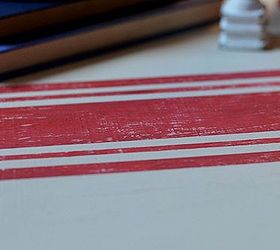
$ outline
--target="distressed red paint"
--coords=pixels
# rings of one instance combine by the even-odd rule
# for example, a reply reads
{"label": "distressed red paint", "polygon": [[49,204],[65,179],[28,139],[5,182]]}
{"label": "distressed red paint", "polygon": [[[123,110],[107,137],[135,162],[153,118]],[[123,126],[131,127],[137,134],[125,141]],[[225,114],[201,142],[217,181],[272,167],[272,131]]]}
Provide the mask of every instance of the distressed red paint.
{"label": "distressed red paint", "polygon": [[196,157],[181,159],[157,160],[115,163],[97,164],[72,165],[48,167],[20,168],[8,169],[4,170],[0,170],[0,180],[35,178],[67,176],[79,175],[98,174],[123,173],[126,172],[147,171],[166,170],[188,168],[208,167],[217,166],[229,166],[239,164],[244,164],[270,162],[277,162],[280,158],[280,151],[277,152],[231,155],[200,157]]}
{"label": "distressed red paint", "polygon": [[85,143],[150,139],[171,138],[178,137],[242,133],[265,131],[280,130],[280,93],[273,93],[269,94],[258,94],[223,96],[207,97],[182,98],[158,100],[100,103],[55,106],[0,109],[0,148],[30,147],[37,146],[60,145],[78,143]]}
{"label": "distressed red paint", "polygon": [[[175,98],[170,99],[114,102],[58,105],[35,107],[0,108],[0,149],[34,147],[44,146],[123,141],[136,141],[148,139],[159,139],[245,133],[269,131],[280,131],[280,92],[275,92],[267,93],[218,96]],[[12,179],[108,173],[198,167],[221,166],[229,165],[280,161],[280,146],[278,151],[261,153],[248,153],[244,154],[185,158],[181,159],[154,160],[98,164],[68,165],[48,167],[44,166],[25,168],[15,167],[11,169],[0,170],[0,179]],[[259,79],[272,76],[280,77],[280,71],[264,71],[266,72],[239,73],[187,76],[125,80],[118,81],[67,83],[47,84],[14,86],[10,87],[4,86],[0,87],[1,93],[11,93],[36,91],[118,86],[126,86],[146,84],[155,84],[162,85],[170,83],[240,79],[240,83],[230,85],[213,87],[209,86],[139,91],[130,91],[95,94],[96,96],[111,95],[176,92],[183,91],[218,89],[230,89],[247,87],[254,88],[260,86],[280,86],[278,81],[267,83],[246,84],[246,79]],[[188,145],[176,145],[120,149],[124,153],[157,151],[214,147],[225,147],[235,145],[246,145],[268,143],[279,143],[280,138],[263,139],[206,143],[199,143]],[[96,154],[105,154],[120,153],[119,148],[108,150],[61,152],[38,154],[0,156],[1,161],[58,157],[78,156]],[[83,97],[89,94],[46,96],[36,96],[29,98],[12,98],[2,99],[3,102]]]}
{"label": "distressed red paint", "polygon": [[186,82],[209,81],[224,80],[228,80],[241,79],[241,83],[243,79],[259,78],[272,77],[280,77],[280,70],[273,70],[269,71],[244,72],[238,73],[223,73],[199,75],[177,76],[154,78],[141,78],[133,79],[115,80],[99,81],[77,82],[58,83],[46,84],[23,84],[25,83],[14,84],[10,86],[0,86],[0,93],[10,93],[28,91],[58,90],[65,89],[87,88],[98,87],[104,87],[127,86],[132,85],[155,84],[160,84],[173,83]]}

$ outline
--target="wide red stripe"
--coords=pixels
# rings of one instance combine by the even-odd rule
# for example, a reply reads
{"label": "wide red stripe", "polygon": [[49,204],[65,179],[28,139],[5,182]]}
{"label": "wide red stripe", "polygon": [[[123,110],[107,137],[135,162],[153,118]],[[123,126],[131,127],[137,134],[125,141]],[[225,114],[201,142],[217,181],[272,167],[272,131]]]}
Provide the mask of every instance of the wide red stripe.
{"label": "wide red stripe", "polygon": [[174,159],[166,160],[127,162],[103,164],[75,165],[69,166],[47,167],[41,167],[17,169],[17,168],[0,170],[0,180],[35,178],[65,176],[79,175],[100,174],[141,171],[164,170],[186,168],[202,167],[223,166],[228,166],[238,164],[247,164],[252,163],[275,162],[280,161],[280,151],[276,152],[260,153],[219,156],[197,157],[182,159]]}
{"label": "wide red stripe", "polygon": [[60,152],[50,153],[32,154],[20,155],[0,156],[0,161],[28,159],[52,158],[57,157],[71,157],[76,156],[95,155],[114,154],[118,154],[127,153],[160,151],[169,150],[192,149],[219,147],[237,146],[246,145],[266,144],[271,143],[280,143],[280,142],[280,138],[275,138],[271,139],[261,139],[255,140],[233,141],[222,142],[208,143],[203,143],[180,145],[156,146],[151,147],[131,148],[114,149],[102,150],[82,151]]}
{"label": "wide red stripe", "polygon": [[73,82],[63,83],[41,84],[28,84],[20,83],[16,84],[11,84],[8,86],[0,86],[0,93],[20,92],[25,91],[35,91],[50,90],[69,89],[84,88],[101,87],[124,86],[132,85],[153,84],[159,83],[161,84],[173,82],[175,83],[182,82],[210,81],[221,80],[244,79],[256,78],[271,77],[280,77],[280,70],[272,70],[270,71],[244,72],[236,73],[209,74],[203,75],[197,75],[177,76],[154,78],[127,79],[123,80],[92,81],[90,82]]}
{"label": "wide red stripe", "polygon": [[194,136],[198,136],[255,132],[280,130],[280,93],[269,93],[265,94],[257,94],[205,97],[139,101],[101,103],[68,105],[55,106],[0,109],[0,148],[10,148],[55,145],[102,142],[168,138]]}

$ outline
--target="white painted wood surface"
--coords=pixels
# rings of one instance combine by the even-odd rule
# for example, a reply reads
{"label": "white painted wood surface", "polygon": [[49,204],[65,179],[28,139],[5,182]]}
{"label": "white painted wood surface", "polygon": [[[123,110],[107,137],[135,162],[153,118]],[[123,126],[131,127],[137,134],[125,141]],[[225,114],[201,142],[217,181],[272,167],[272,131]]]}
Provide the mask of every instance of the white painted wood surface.
{"label": "white painted wood surface", "polygon": [[[50,250],[129,249],[140,250],[171,249],[214,250],[249,249],[260,250],[267,249],[272,250],[280,248],[278,242],[280,226],[279,220],[280,200],[280,162],[262,164],[222,168],[209,168],[101,175],[91,176],[37,179],[29,180],[5,181],[0,182],[0,230],[1,248],[8,250]],[[214,25],[199,30],[117,52],[111,54],[20,78],[12,82],[56,82],[124,78],[218,72],[278,69],[280,64],[280,52],[278,48],[264,52],[236,53],[218,50],[217,45],[218,27]]]}
{"label": "white painted wood surface", "polygon": [[239,250],[255,249],[260,250],[265,249],[278,250],[279,217],[280,203],[279,179],[280,173],[279,164],[268,164],[257,166],[199,169],[111,175],[30,180],[0,183],[1,199],[1,224],[0,228],[1,238],[1,245],[6,249],[38,249],[42,250],[81,249],[98,249],[102,250],[113,249],[145,249],[149,250],[162,249],[174,249],[178,250],[191,249],[199,250],[218,249]]}

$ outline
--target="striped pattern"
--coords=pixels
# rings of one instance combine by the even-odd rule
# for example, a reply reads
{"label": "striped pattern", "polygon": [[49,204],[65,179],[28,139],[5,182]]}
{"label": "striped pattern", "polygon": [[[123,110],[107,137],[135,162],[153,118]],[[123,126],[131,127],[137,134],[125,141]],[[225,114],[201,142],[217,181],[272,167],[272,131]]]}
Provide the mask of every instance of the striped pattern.
{"label": "striped pattern", "polygon": [[204,75],[111,81],[17,85],[13,86],[5,84],[0,87],[0,180],[13,179],[58,176],[165,169],[254,164],[276,162],[280,162],[280,71]]}

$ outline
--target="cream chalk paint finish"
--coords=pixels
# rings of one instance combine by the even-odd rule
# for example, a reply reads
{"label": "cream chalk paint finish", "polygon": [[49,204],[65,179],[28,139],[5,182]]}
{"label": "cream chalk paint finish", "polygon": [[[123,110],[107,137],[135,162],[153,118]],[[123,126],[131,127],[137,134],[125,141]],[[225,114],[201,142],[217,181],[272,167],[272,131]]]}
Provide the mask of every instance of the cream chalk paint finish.
{"label": "cream chalk paint finish", "polygon": [[[248,250],[279,249],[280,212],[280,162],[239,166],[117,174],[76,177],[8,181],[0,182],[0,224],[1,248],[8,250],[50,250],[132,249],[137,250],[183,250],[187,249],[198,250]],[[236,52],[221,51],[217,47],[218,25],[213,25],[173,37],[79,62],[34,74],[16,80],[12,82],[56,82],[145,77],[156,76],[273,69],[278,69],[280,64],[280,52],[278,48],[270,51]]]}
{"label": "cream chalk paint finish", "polygon": [[1,224],[0,228],[1,244],[6,250],[19,249],[61,250],[92,249],[106,250],[111,249],[133,249],[137,250],[174,249],[178,250],[193,249],[197,250],[222,249],[233,250],[262,249],[278,250],[278,244],[280,224],[279,178],[280,174],[279,162],[253,165],[196,169],[190,170],[160,171],[145,173],[138,173],[46,179],[0,182],[1,216]]}

